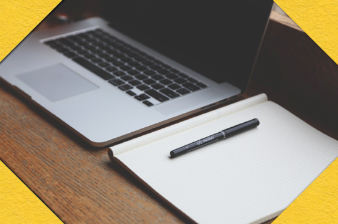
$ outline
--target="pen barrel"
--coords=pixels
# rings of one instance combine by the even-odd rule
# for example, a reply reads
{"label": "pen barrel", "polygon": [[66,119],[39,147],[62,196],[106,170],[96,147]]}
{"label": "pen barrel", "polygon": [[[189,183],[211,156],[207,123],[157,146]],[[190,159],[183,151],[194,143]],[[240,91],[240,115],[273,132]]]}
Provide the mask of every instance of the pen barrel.
{"label": "pen barrel", "polygon": [[223,130],[225,132],[226,136],[226,138],[230,137],[245,131],[256,127],[260,124],[259,120],[255,118],[251,120],[238,125],[232,127],[227,129]]}
{"label": "pen barrel", "polygon": [[186,145],[176,149],[170,152],[171,157],[173,158],[189,152],[193,151],[197,149],[213,143],[223,139],[225,139],[225,133],[222,131],[199,140]]}

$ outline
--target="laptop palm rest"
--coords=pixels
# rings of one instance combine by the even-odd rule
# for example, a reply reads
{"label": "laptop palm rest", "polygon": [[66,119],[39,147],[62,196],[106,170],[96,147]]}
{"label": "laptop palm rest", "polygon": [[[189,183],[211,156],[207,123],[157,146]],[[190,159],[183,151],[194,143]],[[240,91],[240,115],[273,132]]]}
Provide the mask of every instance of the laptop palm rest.
{"label": "laptop palm rest", "polygon": [[39,93],[45,97],[49,100],[53,102],[61,100],[80,94],[99,88],[99,87],[89,81],[68,68],[61,64],[58,64],[18,75],[17,78]]}

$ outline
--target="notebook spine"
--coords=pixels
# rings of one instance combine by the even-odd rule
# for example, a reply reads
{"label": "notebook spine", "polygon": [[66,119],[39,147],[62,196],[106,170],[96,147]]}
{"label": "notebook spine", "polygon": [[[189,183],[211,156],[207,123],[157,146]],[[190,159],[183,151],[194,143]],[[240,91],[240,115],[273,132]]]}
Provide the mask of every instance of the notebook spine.
{"label": "notebook spine", "polygon": [[144,146],[153,142],[182,132],[217,119],[237,112],[261,103],[267,101],[267,97],[266,94],[259,94],[259,95],[246,99],[224,107],[218,109],[198,116],[179,123],[173,125],[148,134],[117,145],[110,148],[111,152],[110,151],[111,156],[115,157],[120,154],[124,153],[139,147]]}

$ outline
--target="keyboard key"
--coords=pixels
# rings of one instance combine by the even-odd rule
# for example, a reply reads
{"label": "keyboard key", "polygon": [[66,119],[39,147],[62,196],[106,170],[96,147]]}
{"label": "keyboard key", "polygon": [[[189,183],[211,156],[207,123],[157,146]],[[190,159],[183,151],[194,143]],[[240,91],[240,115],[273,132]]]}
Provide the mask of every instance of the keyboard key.
{"label": "keyboard key", "polygon": [[69,51],[64,53],[63,53],[66,57],[71,58],[77,57],[78,56],[74,53]]}
{"label": "keyboard key", "polygon": [[168,73],[170,74],[166,74],[165,77],[167,77],[167,78],[172,80],[173,79],[180,78],[178,76],[172,73]]}
{"label": "keyboard key", "polygon": [[67,45],[72,44],[75,42],[76,42],[76,38],[73,36],[68,36],[64,38],[68,43]]}
{"label": "keyboard key", "polygon": [[156,74],[158,75],[153,75],[150,77],[156,80],[160,80],[164,78],[162,75],[160,75]]}
{"label": "keyboard key", "polygon": [[68,44],[66,39],[64,38],[59,38],[54,40],[60,44],[65,45],[67,45]]}
{"label": "keyboard key", "polygon": [[117,60],[114,58],[113,58],[109,55],[104,55],[106,56],[100,58],[104,59],[107,63],[111,63],[109,62],[113,59]]}
{"label": "keyboard key", "polygon": [[118,59],[122,62],[128,63],[129,62],[133,60],[130,58],[125,57],[121,57]]}
{"label": "keyboard key", "polygon": [[155,82],[156,84],[156,81],[152,79],[146,79],[142,81],[145,82],[143,83],[150,85],[154,84]]}
{"label": "keyboard key", "polygon": [[148,68],[144,66],[139,66],[134,68],[139,71],[144,71],[148,70]]}
{"label": "keyboard key", "polygon": [[184,95],[190,93],[190,91],[184,88],[182,88],[175,91],[182,95]]}
{"label": "keyboard key", "polygon": [[74,45],[76,44],[69,46],[68,47],[68,48],[74,51],[80,51],[84,49],[79,45]]}
{"label": "keyboard key", "polygon": [[[85,50],[87,50],[88,52],[88,50],[92,45],[92,43],[88,42],[86,43],[80,43],[82,44],[78,46],[80,46]],[[73,47],[77,45],[75,43],[71,45],[67,45],[67,47]]]}
{"label": "keyboard key", "polygon": [[136,88],[142,91],[149,89],[150,89],[150,87],[146,85],[143,84],[141,85],[136,86]]}
{"label": "keyboard key", "polygon": [[111,65],[105,62],[101,62],[97,64],[99,65],[98,66],[102,67],[103,68],[110,66]]}
{"label": "keyboard key", "polygon": [[74,36],[76,35],[71,35],[67,37],[66,37],[69,41],[73,42],[73,43],[78,41],[78,39]]}
{"label": "keyboard key", "polygon": [[160,93],[155,90],[152,89],[150,90],[145,91],[145,93],[154,98],[160,102],[164,102],[168,100],[169,100],[169,98]]}
{"label": "keyboard key", "polygon": [[160,89],[164,88],[164,86],[160,84],[156,83],[158,84],[151,85],[151,87],[157,90]]}
{"label": "keyboard key", "polygon": [[116,60],[110,60],[112,59],[108,60],[106,60],[115,66],[117,66],[117,67],[125,65],[125,64],[121,62]]}
{"label": "keyboard key", "polygon": [[145,60],[141,62],[143,65],[148,66],[152,65],[155,63],[153,61]]}
{"label": "keyboard key", "polygon": [[136,99],[140,101],[146,100],[150,98],[149,96],[145,94],[142,94],[138,96],[133,97]]}
{"label": "keyboard key", "polygon": [[183,86],[190,90],[191,91],[196,91],[200,89],[199,87],[191,83],[186,83],[181,86]]}
{"label": "keyboard key", "polygon": [[94,55],[90,53],[86,53],[86,54],[81,55],[87,59],[90,59],[95,58],[95,55]]}
{"label": "keyboard key", "polygon": [[162,69],[160,70],[156,71],[160,74],[164,75],[169,73],[171,72],[166,69]]}
{"label": "keyboard key", "polygon": [[101,59],[97,58],[93,58],[89,60],[94,63],[98,63],[105,62]]}
{"label": "keyboard key", "polygon": [[82,58],[78,57],[77,58],[73,58],[73,62],[74,61],[87,69],[100,77],[105,80],[112,78],[112,77],[109,73],[105,71],[93,64],[89,62]]}
{"label": "keyboard key", "polygon": [[127,76],[122,76],[119,78],[125,81],[128,81],[133,80],[133,77],[126,75]]}
{"label": "keyboard key", "polygon": [[138,75],[134,76],[135,78],[139,80],[143,80],[149,78],[147,76],[140,74],[142,75]]}
{"label": "keyboard key", "polygon": [[118,87],[120,89],[124,91],[126,91],[132,89],[133,87],[127,84],[123,85],[122,85]]}
{"label": "keyboard key", "polygon": [[111,48],[107,48],[105,49],[108,55],[109,53],[111,57],[115,57],[113,56],[116,52],[117,51]]}
{"label": "keyboard key", "polygon": [[161,66],[166,69],[168,69],[173,68],[171,66],[164,64],[161,65]]}
{"label": "keyboard key", "polygon": [[77,36],[83,38],[84,39],[88,37],[88,34],[86,33],[79,33],[81,34],[77,34]]}
{"label": "keyboard key", "polygon": [[189,76],[181,72],[176,75],[180,76],[182,78],[189,78]]}
{"label": "keyboard key", "polygon": [[141,74],[139,73],[141,72],[134,70],[131,70],[127,71],[127,73],[133,76]]}
{"label": "keyboard key", "polygon": [[154,75],[157,73],[151,70],[146,70],[148,71],[143,71],[144,74],[149,75]]}
{"label": "keyboard key", "polygon": [[102,52],[100,50],[94,47],[89,48],[87,49],[89,50],[93,53],[96,54]]}
{"label": "keyboard key", "polygon": [[84,50],[80,49],[78,49],[77,51],[76,49],[76,54],[81,55],[87,54],[88,52]]}
{"label": "keyboard key", "polygon": [[103,42],[99,43],[96,45],[101,49],[106,49],[108,46]]}
{"label": "keyboard key", "polygon": [[142,102],[144,104],[150,107],[151,106],[152,106],[154,105],[150,102],[146,100]]}
{"label": "keyboard key", "polygon": [[162,79],[164,80],[160,80],[159,82],[164,85],[168,85],[172,83],[174,83],[168,79]]}
{"label": "keyboard key", "polygon": [[127,91],[126,93],[131,96],[135,96],[137,94],[132,91]]}
{"label": "keyboard key", "polygon": [[133,61],[129,61],[127,64],[132,67],[136,67],[142,65],[140,63]]}
{"label": "keyboard key", "polygon": [[69,49],[64,47],[58,47],[54,49],[61,53],[69,51]]}
{"label": "keyboard key", "polygon": [[97,56],[99,56],[101,58],[105,58],[108,57],[106,58],[110,57],[106,54],[104,53],[98,53]]}
{"label": "keyboard key", "polygon": [[164,63],[154,58],[152,58],[152,61],[156,64],[162,66]]}
{"label": "keyboard key", "polygon": [[188,78],[187,80],[193,83],[197,83],[198,81],[192,78]]}
{"label": "keyboard key", "polygon": [[176,79],[173,80],[173,81],[179,84],[182,84],[187,82],[187,80],[180,78]]}
{"label": "keyboard key", "polygon": [[132,80],[128,82],[130,84],[134,86],[140,85],[142,83],[140,81],[136,80]]}
{"label": "keyboard key", "polygon": [[139,55],[135,52],[133,51],[129,51],[127,52],[126,50],[125,54],[129,55],[127,56],[133,58]]}
{"label": "keyboard key", "polygon": [[206,88],[208,86],[204,84],[205,83],[197,82],[196,85],[202,88]]}
{"label": "keyboard key", "polygon": [[118,86],[126,83],[124,83],[124,82],[119,79],[113,79],[109,80],[109,83],[113,84],[114,86]]}
{"label": "keyboard key", "polygon": [[164,69],[162,67],[156,64],[157,65],[153,65],[149,66],[151,69],[155,70],[159,70]]}
{"label": "keyboard key", "polygon": [[173,90],[175,90],[180,88],[182,87],[176,84],[172,84],[167,86],[169,87],[169,88]]}
{"label": "keyboard key", "polygon": [[140,56],[137,56],[132,58],[134,58],[134,60],[141,62],[148,59],[145,58]]}
{"label": "keyboard key", "polygon": [[175,98],[180,96],[180,95],[176,93],[169,89],[165,88],[166,89],[161,89],[160,92],[171,98]]}
{"label": "keyboard key", "polygon": [[121,71],[116,71],[112,73],[117,76],[122,76],[126,75],[126,73]]}
{"label": "keyboard key", "polygon": [[110,72],[114,72],[119,70],[117,68],[112,66],[107,66],[109,67],[105,67],[105,71],[106,70]]}
{"label": "keyboard key", "polygon": [[124,65],[125,66],[120,66],[119,68],[124,71],[127,71],[132,69],[132,67]]}
{"label": "keyboard key", "polygon": [[115,58],[119,58],[118,59],[123,57],[123,54],[119,53],[116,51],[116,52],[112,54]]}

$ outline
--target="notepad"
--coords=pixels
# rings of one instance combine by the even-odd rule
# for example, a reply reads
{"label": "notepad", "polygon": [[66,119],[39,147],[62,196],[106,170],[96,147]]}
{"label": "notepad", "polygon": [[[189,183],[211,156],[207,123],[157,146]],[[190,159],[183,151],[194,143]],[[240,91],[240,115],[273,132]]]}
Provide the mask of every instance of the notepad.
{"label": "notepad", "polygon": [[[267,100],[266,94],[261,94],[187,120],[115,146],[111,148],[112,158],[172,205],[197,223],[261,223],[278,215],[332,162],[338,155],[338,142],[315,129],[275,103]],[[260,123],[258,127],[214,144],[202,148],[173,159],[169,155],[170,151],[187,144],[253,118],[259,119]]]}

